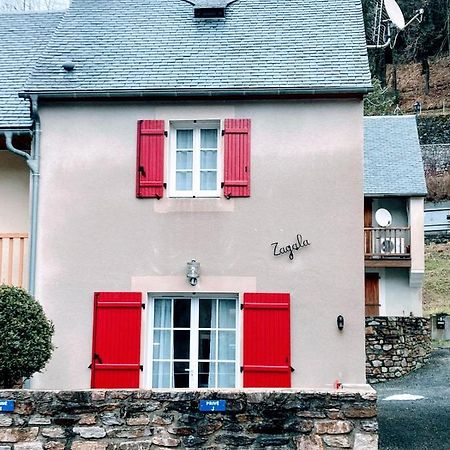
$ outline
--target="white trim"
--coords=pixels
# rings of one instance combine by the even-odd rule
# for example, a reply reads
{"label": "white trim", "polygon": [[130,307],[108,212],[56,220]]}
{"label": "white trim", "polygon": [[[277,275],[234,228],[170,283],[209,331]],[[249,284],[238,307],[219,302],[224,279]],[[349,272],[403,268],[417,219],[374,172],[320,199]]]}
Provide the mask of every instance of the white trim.
{"label": "white trim", "polygon": [[[204,298],[211,298],[216,300],[216,320],[218,320],[219,308],[219,300],[224,299],[231,299],[235,300],[236,309],[235,322],[235,328],[231,331],[235,331],[235,357],[234,361],[235,367],[235,388],[241,387],[242,383],[240,371],[241,361],[242,332],[241,328],[240,309],[240,295],[236,293],[202,293],[198,294],[182,293],[160,293],[153,292],[147,294],[147,300],[148,310],[146,316],[148,325],[146,328],[144,339],[144,361],[143,388],[152,389],[153,367],[154,306],[154,302],[155,298],[167,298],[172,300],[171,315],[171,324],[173,324],[173,315],[174,311],[173,302],[174,298],[185,298],[191,300],[190,309],[191,313],[190,324],[189,379],[189,388],[193,389],[198,388],[198,366],[199,360],[198,356],[199,326],[199,302]],[[215,325],[216,334],[214,360],[216,364],[215,379],[215,385],[217,385],[218,378],[218,365],[221,361],[218,358],[218,321]],[[171,385],[173,381],[173,325],[172,328],[171,337],[170,371]],[[175,389],[173,386],[169,389]]]}
{"label": "white trim", "polygon": [[[169,197],[188,198],[198,197],[199,198],[216,198],[221,196],[221,185],[223,169],[222,161],[223,155],[221,141],[221,122],[218,118],[217,120],[181,121],[169,121],[169,146],[167,160],[168,173],[165,174],[168,181],[168,191]],[[176,190],[176,131],[184,129],[193,130],[193,135],[192,186],[192,190],[180,191]],[[215,190],[200,190],[200,175],[201,171],[200,162],[201,155],[200,134],[201,129],[217,129],[217,163],[216,168],[217,174]]]}

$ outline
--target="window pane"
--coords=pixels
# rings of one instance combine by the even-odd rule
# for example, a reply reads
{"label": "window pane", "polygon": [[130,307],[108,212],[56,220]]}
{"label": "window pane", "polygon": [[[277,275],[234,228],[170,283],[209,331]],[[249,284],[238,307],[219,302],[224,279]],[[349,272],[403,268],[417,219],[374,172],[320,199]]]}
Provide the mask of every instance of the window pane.
{"label": "window pane", "polygon": [[192,165],[193,153],[192,151],[177,151],[176,154],[176,168],[177,170],[186,169],[192,169]]}
{"label": "window pane", "polygon": [[215,150],[202,150],[201,153],[201,169],[217,169],[217,151]]}
{"label": "window pane", "polygon": [[211,359],[211,360],[215,359],[215,343],[216,331],[202,330],[199,333],[199,356],[198,354],[199,359]]}
{"label": "window pane", "polygon": [[200,189],[203,190],[216,190],[217,188],[217,173],[214,171],[202,171],[201,174],[201,185]]}
{"label": "window pane", "polygon": [[193,147],[193,130],[177,130],[176,141],[176,148],[179,149],[192,149]]}
{"label": "window pane", "polygon": [[218,331],[218,360],[235,360],[235,331]]}
{"label": "window pane", "polygon": [[199,301],[199,328],[216,328],[216,299],[203,299]]}
{"label": "window pane", "polygon": [[189,359],[190,339],[190,330],[174,330],[173,335],[174,333],[174,359]]}
{"label": "window pane", "polygon": [[231,299],[219,299],[219,328],[236,328],[236,301]]}
{"label": "window pane", "polygon": [[190,328],[190,323],[191,303],[190,299],[174,299],[174,318],[173,320],[174,324],[174,328]]}
{"label": "window pane", "polygon": [[208,148],[212,149],[217,148],[217,129],[201,129],[201,148]]}
{"label": "window pane", "polygon": [[171,328],[171,311],[172,299],[154,299],[154,328]]}
{"label": "window pane", "polygon": [[208,362],[200,362],[198,365],[198,388],[208,388],[215,387],[215,380],[216,364]]}
{"label": "window pane", "polygon": [[153,366],[152,387],[155,388],[171,388],[170,377],[170,362],[153,362]]}
{"label": "window pane", "polygon": [[218,387],[231,388],[235,387],[235,363],[218,363]]}
{"label": "window pane", "polygon": [[170,340],[171,334],[170,330],[154,330],[153,349],[153,359],[170,359],[170,346],[171,348]]}
{"label": "window pane", "polygon": [[188,190],[192,190],[192,172],[177,172],[176,175],[176,189],[179,191]]}
{"label": "window pane", "polygon": [[189,387],[189,362],[174,362],[174,387],[177,388],[184,388]]}

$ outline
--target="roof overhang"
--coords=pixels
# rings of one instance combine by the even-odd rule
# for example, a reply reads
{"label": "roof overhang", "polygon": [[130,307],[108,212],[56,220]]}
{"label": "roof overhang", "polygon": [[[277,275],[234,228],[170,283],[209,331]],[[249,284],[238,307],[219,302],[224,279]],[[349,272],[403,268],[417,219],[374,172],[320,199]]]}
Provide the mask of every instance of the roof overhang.
{"label": "roof overhang", "polygon": [[360,87],[356,88],[342,87],[291,88],[275,88],[271,87],[253,88],[250,87],[246,88],[240,88],[220,89],[214,88],[157,89],[95,90],[29,90],[18,94],[23,98],[38,97],[41,99],[79,99],[102,98],[149,98],[216,97],[265,97],[270,96],[274,97],[299,96],[345,96],[360,97],[372,91],[372,87]]}

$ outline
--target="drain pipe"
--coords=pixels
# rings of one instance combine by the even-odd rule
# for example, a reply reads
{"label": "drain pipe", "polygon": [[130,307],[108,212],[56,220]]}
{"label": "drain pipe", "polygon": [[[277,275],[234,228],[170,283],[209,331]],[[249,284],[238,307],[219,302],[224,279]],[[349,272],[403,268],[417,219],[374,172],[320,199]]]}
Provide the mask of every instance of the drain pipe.
{"label": "drain pipe", "polygon": [[37,96],[30,96],[31,112],[31,117],[33,121],[33,137],[32,142],[31,155],[14,147],[12,142],[13,132],[9,131],[5,132],[6,148],[11,152],[26,159],[32,177],[31,214],[30,238],[29,253],[29,293],[33,296],[35,295],[36,279],[36,259],[37,237],[37,220],[39,201],[39,183],[40,175],[39,171],[40,161],[40,141],[41,129],[40,118],[37,109]]}

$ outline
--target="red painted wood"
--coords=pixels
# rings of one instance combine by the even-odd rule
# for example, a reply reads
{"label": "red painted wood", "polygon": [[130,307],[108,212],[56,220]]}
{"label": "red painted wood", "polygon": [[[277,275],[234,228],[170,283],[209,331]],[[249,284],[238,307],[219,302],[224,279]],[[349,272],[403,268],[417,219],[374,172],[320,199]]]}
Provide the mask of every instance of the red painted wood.
{"label": "red painted wood", "polygon": [[290,294],[284,293],[248,293],[244,295],[243,326],[244,338],[243,347],[243,387],[291,387],[290,325]]}
{"label": "red painted wood", "polygon": [[251,123],[250,119],[226,119],[224,125],[224,193],[225,197],[250,197],[250,129]]}
{"label": "red painted wood", "polygon": [[141,313],[142,309],[141,302],[141,293],[119,292],[100,292],[94,294],[94,312],[91,384],[91,388],[139,388],[140,368]]}
{"label": "red painted wood", "polygon": [[162,198],[164,189],[164,120],[142,120],[138,122],[136,184],[136,196],[139,198]]}

